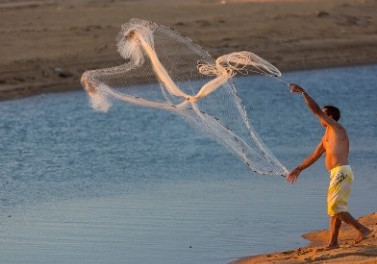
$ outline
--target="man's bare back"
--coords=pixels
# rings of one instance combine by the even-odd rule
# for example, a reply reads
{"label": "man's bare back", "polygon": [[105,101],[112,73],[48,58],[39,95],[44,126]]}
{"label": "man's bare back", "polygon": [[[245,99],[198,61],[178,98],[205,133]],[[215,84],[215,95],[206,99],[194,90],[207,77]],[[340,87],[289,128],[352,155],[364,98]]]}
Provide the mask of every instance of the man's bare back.
{"label": "man's bare back", "polygon": [[349,164],[348,162],[349,148],[349,142],[347,134],[344,128],[338,123],[334,124],[326,125],[326,130],[324,135],[321,141],[326,154],[325,161],[325,165],[328,170],[330,170],[340,165],[345,165]]}

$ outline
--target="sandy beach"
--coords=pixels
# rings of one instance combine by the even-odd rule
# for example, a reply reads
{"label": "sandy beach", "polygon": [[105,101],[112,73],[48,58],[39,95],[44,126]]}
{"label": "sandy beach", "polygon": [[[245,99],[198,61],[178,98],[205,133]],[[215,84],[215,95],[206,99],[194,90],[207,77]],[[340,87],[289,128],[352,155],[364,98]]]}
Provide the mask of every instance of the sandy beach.
{"label": "sandy beach", "polygon": [[43,93],[82,89],[79,80],[82,73],[86,70],[112,66],[123,62],[115,49],[115,38],[122,24],[134,17],[150,20],[175,29],[192,39],[206,49],[215,57],[231,52],[245,50],[251,51],[266,59],[283,71],[315,68],[376,63],[377,59],[376,47],[377,43],[377,2],[372,0],[295,1],[289,0],[269,0],[264,3],[260,0],[222,1],[211,0],[173,1],[156,1],[84,0],[80,1],[44,0],[27,1],[23,0],[0,0],[0,22],[0,100],[18,98]]}
{"label": "sandy beach", "polygon": [[303,235],[304,238],[310,241],[309,245],[306,247],[287,251],[279,252],[256,256],[243,258],[233,262],[230,264],[255,264],[270,263],[289,264],[312,263],[332,263],[353,264],[357,263],[368,264],[377,263],[377,239],[376,235],[377,231],[377,212],[358,219],[358,220],[372,231],[369,236],[358,244],[354,244],[353,241],[356,233],[350,226],[343,224],[340,231],[339,237],[340,247],[336,249],[328,250],[325,249],[328,237],[327,229],[308,233]]}

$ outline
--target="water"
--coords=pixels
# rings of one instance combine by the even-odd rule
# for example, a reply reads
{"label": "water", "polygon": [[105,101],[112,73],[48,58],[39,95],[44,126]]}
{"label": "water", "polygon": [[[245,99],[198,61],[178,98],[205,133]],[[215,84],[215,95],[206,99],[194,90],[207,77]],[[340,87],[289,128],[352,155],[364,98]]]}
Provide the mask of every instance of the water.
{"label": "water", "polygon": [[[328,222],[325,199],[329,175],[324,167],[322,159],[302,173],[298,183],[292,186],[285,183],[282,177],[251,174],[244,164],[216,143],[199,134],[178,117],[166,112],[117,103],[107,114],[95,112],[90,108],[85,92],[71,92],[62,94],[53,94],[0,103],[0,168],[0,263],[152,263],[160,264],[225,263],[244,256],[305,246],[307,242],[300,236],[306,232],[327,228]],[[348,130],[351,142],[350,162],[354,170],[356,179],[350,199],[350,211],[357,217],[376,211],[377,163],[377,74],[377,65],[286,73],[284,79],[301,84],[321,104],[335,104],[342,110],[341,122]],[[289,94],[287,86],[271,79],[245,77],[236,79],[236,84],[246,106],[252,124],[264,141],[288,169],[293,168],[311,152],[321,139],[322,128],[306,107],[301,96]]]}

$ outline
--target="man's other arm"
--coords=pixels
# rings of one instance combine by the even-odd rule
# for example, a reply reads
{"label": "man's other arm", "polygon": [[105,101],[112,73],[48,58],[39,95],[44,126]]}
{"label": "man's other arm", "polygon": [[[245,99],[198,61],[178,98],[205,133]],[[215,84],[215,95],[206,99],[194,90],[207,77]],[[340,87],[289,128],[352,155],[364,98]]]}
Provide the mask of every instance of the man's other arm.
{"label": "man's other arm", "polygon": [[286,180],[288,182],[292,184],[295,183],[298,178],[299,174],[305,169],[309,167],[320,158],[323,153],[325,152],[325,148],[323,146],[322,141],[321,141],[313,152],[299,165],[287,175]]}

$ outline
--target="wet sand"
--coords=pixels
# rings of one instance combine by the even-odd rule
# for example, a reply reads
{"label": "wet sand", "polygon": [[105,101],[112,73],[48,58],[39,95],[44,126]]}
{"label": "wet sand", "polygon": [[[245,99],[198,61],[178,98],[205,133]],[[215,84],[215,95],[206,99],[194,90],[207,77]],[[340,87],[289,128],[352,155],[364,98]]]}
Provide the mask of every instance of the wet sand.
{"label": "wet sand", "polygon": [[377,263],[377,212],[376,212],[359,219],[360,222],[366,226],[372,231],[366,238],[357,244],[352,244],[357,233],[349,226],[343,223],[339,235],[339,240],[340,248],[329,250],[325,249],[328,241],[328,230],[323,230],[304,234],[304,238],[309,240],[310,244],[306,247],[282,252],[278,252],[250,257],[246,257],[229,264],[257,264],[268,263],[291,264],[296,264],[313,263],[317,264],[321,263],[364,264],[368,264]]}
{"label": "wet sand", "polygon": [[189,37],[206,49],[215,57],[231,52],[245,50],[251,51],[266,59],[283,71],[308,69],[313,68],[377,63],[376,47],[377,43],[377,2],[372,0],[335,0],[331,1],[317,0],[304,1],[282,0],[270,0],[263,3],[259,0],[220,1],[214,0],[171,1],[153,0],[128,1],[114,0],[83,0],[79,1],[47,0],[24,1],[20,0],[0,0],[0,44],[0,100],[11,99],[43,93],[82,89],[79,80],[81,75],[85,70],[113,66],[123,62],[115,49],[115,38],[122,24],[134,17],[150,20],[175,29]]}

